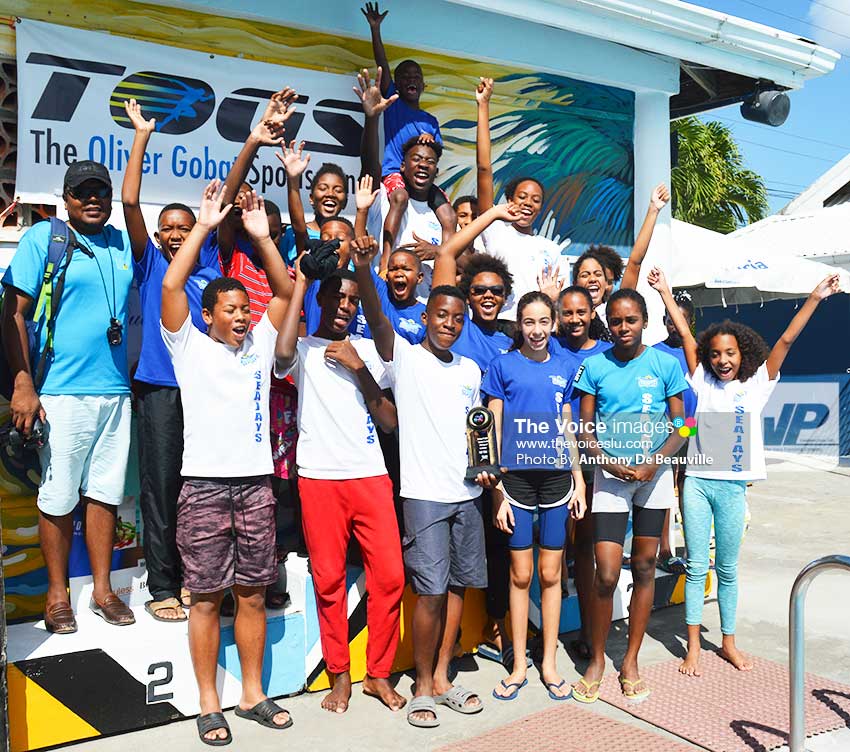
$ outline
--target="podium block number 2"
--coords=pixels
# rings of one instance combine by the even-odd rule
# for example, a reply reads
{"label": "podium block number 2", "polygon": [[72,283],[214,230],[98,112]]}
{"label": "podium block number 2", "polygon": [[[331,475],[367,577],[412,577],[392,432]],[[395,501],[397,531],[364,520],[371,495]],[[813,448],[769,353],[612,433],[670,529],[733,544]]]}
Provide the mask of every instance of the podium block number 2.
{"label": "podium block number 2", "polygon": [[[147,704],[151,704],[170,700],[174,697],[173,692],[167,692],[157,693],[158,688],[167,686],[173,680],[173,663],[168,661],[151,664],[148,669],[148,675],[155,677],[148,682],[147,689]],[[164,671],[164,676],[156,678],[157,674]]]}

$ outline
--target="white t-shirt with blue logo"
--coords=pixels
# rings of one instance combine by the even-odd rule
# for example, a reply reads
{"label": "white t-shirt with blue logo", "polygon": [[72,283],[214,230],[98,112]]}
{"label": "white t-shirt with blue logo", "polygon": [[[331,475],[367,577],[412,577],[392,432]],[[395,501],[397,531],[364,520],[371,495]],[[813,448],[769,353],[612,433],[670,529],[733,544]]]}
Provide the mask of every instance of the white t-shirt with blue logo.
{"label": "white t-shirt with blue logo", "polygon": [[273,472],[269,420],[269,389],[277,332],[266,313],[247,335],[238,349],[216,341],[196,328],[189,314],[178,332],[170,332],[160,323],[161,336],[171,357],[177,382],[180,388],[184,419],[184,445],[181,475],[185,477],[232,478],[266,475]]}
{"label": "white t-shirt with blue logo", "polygon": [[440,502],[459,502],[479,497],[481,490],[475,483],[465,481],[468,459],[466,435],[466,416],[470,409],[480,404],[481,375],[478,366],[470,359],[454,354],[450,362],[443,362],[421,345],[413,345],[400,335],[395,334],[393,361],[387,365],[397,405],[399,425],[401,492],[402,497]]}
{"label": "white t-shirt with blue logo", "polygon": [[[769,376],[766,363],[762,364],[755,374],[744,382],[737,380],[725,382],[706,372],[701,362],[688,380],[697,395],[696,420],[696,433],[689,440],[686,475],[709,479],[751,481],[767,479],[761,413],[779,381],[779,373],[772,381]],[[704,461],[711,458],[711,465]]]}
{"label": "white t-shirt with blue logo", "polygon": [[[373,422],[356,377],[346,368],[325,359],[325,351],[332,340],[310,336],[298,340],[295,363],[285,373],[275,372],[279,378],[292,374],[299,395],[297,420],[299,434],[296,452],[296,460],[299,475],[306,478],[340,480],[381,476],[387,473],[377,434],[378,429]],[[389,389],[389,379],[372,340],[353,335],[349,340],[380,389]]]}
{"label": "white t-shirt with blue logo", "polygon": [[564,443],[563,418],[563,406],[569,402],[576,370],[574,361],[552,355],[543,363],[526,358],[518,349],[497,357],[493,360],[483,378],[481,391],[491,397],[504,400],[500,452],[501,465],[510,470],[528,470],[537,471],[570,470],[569,454]]}
{"label": "white t-shirt with blue logo", "polygon": [[597,439],[606,455],[627,458],[633,463],[640,457],[649,457],[661,448],[672,429],[667,413],[667,399],[685,391],[688,387],[677,360],[672,356],[647,346],[642,353],[630,361],[623,362],[614,357],[614,349],[589,357],[578,369],[575,384],[576,390],[596,396]]}

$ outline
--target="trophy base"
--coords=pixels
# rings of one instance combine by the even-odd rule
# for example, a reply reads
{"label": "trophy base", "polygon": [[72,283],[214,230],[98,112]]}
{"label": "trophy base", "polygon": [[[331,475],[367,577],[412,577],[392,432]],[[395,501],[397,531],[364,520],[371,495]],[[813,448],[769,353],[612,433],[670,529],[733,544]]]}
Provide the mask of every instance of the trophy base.
{"label": "trophy base", "polygon": [[480,465],[468,468],[465,475],[465,479],[468,481],[474,481],[479,473],[485,473],[493,475],[498,479],[502,477],[501,466],[494,464],[490,464],[486,465]]}

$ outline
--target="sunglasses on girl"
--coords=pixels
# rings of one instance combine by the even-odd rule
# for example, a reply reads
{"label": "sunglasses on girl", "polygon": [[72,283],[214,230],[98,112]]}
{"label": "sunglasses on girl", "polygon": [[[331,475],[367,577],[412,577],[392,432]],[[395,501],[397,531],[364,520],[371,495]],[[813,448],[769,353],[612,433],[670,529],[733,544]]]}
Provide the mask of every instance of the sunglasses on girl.
{"label": "sunglasses on girl", "polygon": [[488,292],[489,292],[496,297],[504,297],[505,293],[505,287],[502,285],[494,285],[490,286],[486,285],[472,285],[470,288],[470,294],[476,296],[482,296]]}

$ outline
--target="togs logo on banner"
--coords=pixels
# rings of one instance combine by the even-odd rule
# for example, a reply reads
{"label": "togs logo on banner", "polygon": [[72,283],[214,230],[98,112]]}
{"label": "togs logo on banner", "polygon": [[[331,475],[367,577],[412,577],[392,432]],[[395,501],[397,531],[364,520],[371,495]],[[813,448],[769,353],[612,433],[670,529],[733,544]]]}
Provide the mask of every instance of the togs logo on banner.
{"label": "togs logo on banner", "polygon": [[215,108],[215,94],[211,87],[201,80],[184,78],[156,72],[144,71],[124,78],[114,89],[110,98],[110,113],[114,121],[125,128],[133,127],[125,112],[124,103],[131,98],[136,98],[146,119],[156,118],[156,131],[169,134],[184,134],[195,130],[207,121]]}
{"label": "togs logo on banner", "polygon": [[[363,116],[359,101],[352,101],[350,76],[221,57],[27,20],[18,26],[19,93],[19,130],[18,189],[24,200],[44,200],[59,193],[65,166],[82,158],[102,162],[119,183],[128,159],[134,131],[123,106],[132,97],[138,101],[145,119],[156,118],[156,133],[150,142],[143,166],[146,193],[160,203],[175,201],[196,204],[201,181],[225,178],[239,150],[273,93],[285,84],[298,91],[297,109],[286,123],[285,140],[303,140],[319,166],[323,154],[339,163],[347,175],[351,192],[359,166]],[[286,186],[285,171],[270,149],[264,149],[252,165],[247,180],[261,192]],[[46,52],[46,50],[97,50],[98,59],[68,57]],[[310,190],[314,173],[308,169],[301,189]],[[149,68],[152,59],[159,61],[156,71]]]}

